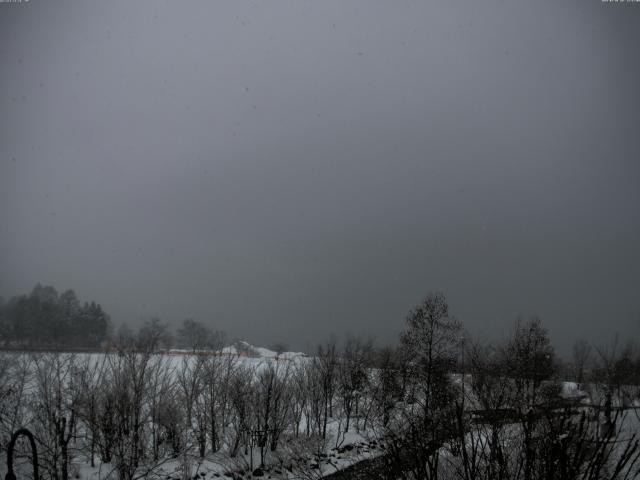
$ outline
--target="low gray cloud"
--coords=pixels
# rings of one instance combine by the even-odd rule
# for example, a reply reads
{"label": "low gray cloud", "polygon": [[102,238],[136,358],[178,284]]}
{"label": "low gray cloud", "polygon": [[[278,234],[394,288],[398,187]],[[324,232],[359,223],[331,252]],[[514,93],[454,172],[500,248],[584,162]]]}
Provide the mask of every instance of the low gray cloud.
{"label": "low gray cloud", "polygon": [[99,300],[116,321],[137,322],[154,314],[173,322],[191,316],[258,344],[281,340],[301,349],[334,333],[375,335],[380,342],[395,340],[407,311],[429,290],[445,291],[455,312],[475,334],[498,339],[518,315],[540,314],[561,349],[578,337],[599,341],[618,333],[637,333],[640,325],[640,145],[638,141],[640,6],[591,0],[510,2],[326,1],[285,2],[83,2],[34,0],[0,4],[0,293],[6,297],[27,291],[37,282],[75,289],[82,298]]}

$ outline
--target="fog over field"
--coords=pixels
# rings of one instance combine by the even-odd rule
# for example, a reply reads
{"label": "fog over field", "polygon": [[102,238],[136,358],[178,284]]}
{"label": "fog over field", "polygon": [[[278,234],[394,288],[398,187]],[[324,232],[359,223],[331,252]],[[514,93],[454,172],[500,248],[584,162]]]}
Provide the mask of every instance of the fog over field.
{"label": "fog over field", "polygon": [[5,299],[29,292],[38,281],[100,303],[115,325],[128,322],[135,329],[154,315],[176,326],[188,317],[263,347],[283,341],[293,350],[307,350],[333,333],[374,335],[379,344],[396,342],[408,311],[430,291],[445,291],[452,311],[474,335],[500,340],[518,315],[542,317],[557,349],[566,353],[577,336],[592,341],[637,335],[640,329],[640,144],[638,139],[640,6],[592,0],[540,1],[303,1],[111,1],[97,2],[33,0],[0,4],[0,295]]}

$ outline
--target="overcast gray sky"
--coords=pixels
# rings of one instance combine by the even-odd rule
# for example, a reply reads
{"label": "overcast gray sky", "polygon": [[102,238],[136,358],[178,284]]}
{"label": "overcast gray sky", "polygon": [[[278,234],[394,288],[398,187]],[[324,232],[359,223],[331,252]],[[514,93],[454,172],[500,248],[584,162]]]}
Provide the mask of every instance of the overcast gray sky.
{"label": "overcast gray sky", "polygon": [[174,323],[190,316],[260,345],[282,340],[301,349],[334,333],[373,335],[381,342],[395,340],[407,313],[428,291],[444,291],[454,312],[474,334],[499,339],[519,315],[539,314],[563,350],[577,337],[597,341],[640,332],[640,4],[609,4],[594,0],[467,1],[337,0],[291,1],[35,1],[0,4],[0,294],[6,298],[29,291],[38,282],[75,290],[82,299],[100,301],[116,323],[157,316]]}

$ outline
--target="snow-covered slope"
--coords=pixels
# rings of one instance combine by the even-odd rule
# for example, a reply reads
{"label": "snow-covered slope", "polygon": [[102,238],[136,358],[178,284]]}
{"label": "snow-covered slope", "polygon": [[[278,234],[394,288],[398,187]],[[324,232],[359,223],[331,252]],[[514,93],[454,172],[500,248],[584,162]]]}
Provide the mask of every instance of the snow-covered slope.
{"label": "snow-covered slope", "polygon": [[232,345],[225,347],[220,351],[224,354],[263,358],[275,358],[290,359],[308,356],[304,353],[300,352],[278,352],[262,347],[255,346],[245,341],[237,341]]}

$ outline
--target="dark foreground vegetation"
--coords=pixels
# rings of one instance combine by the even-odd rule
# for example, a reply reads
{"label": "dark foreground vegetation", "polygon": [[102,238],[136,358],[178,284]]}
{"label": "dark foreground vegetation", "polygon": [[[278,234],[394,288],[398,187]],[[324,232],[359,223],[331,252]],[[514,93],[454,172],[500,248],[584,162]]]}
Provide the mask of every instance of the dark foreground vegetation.
{"label": "dark foreground vegetation", "polygon": [[[196,321],[185,321],[173,340],[167,327],[157,320],[147,322],[136,334],[123,328],[108,341],[109,352],[98,354],[43,353],[0,354],[0,446],[5,453],[11,433],[23,425],[35,432],[42,478],[65,480],[91,474],[116,479],[226,477],[318,478],[331,474],[336,478],[439,479],[622,479],[638,477],[640,451],[637,438],[640,423],[636,409],[640,396],[640,351],[632,344],[597,348],[577,342],[572,358],[564,362],[557,358],[541,320],[518,321],[509,337],[498,345],[475,342],[465,334],[461,322],[451,316],[443,294],[428,295],[407,317],[405,331],[396,348],[374,348],[371,342],[356,338],[323,343],[312,356],[255,361],[221,352],[222,337]],[[4,321],[8,312],[37,312],[41,322],[49,311],[60,325],[71,325],[62,296],[38,286],[31,295],[10,300],[3,308]],[[365,440],[369,457],[351,457],[363,461],[338,474],[338,459],[354,450],[353,438]],[[160,352],[176,342],[193,352],[176,358]],[[24,444],[17,449],[23,460],[30,457]]]}

